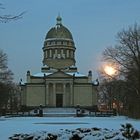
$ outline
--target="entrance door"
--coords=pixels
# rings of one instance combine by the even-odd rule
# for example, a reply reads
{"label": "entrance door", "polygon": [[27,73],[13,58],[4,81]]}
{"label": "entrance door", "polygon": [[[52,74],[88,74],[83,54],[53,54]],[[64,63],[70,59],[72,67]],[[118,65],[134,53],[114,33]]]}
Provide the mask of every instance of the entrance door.
{"label": "entrance door", "polygon": [[63,107],[63,94],[56,94],[56,107]]}

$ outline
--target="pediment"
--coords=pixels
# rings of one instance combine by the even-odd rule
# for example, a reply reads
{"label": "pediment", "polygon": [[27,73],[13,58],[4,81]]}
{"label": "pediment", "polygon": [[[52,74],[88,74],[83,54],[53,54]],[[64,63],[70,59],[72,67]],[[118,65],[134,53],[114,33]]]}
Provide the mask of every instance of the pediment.
{"label": "pediment", "polygon": [[60,71],[56,71],[58,72],[55,72],[47,76],[49,79],[49,77],[52,78],[50,77],[55,78],[71,78],[72,76],[68,74],[65,74],[67,73]]}

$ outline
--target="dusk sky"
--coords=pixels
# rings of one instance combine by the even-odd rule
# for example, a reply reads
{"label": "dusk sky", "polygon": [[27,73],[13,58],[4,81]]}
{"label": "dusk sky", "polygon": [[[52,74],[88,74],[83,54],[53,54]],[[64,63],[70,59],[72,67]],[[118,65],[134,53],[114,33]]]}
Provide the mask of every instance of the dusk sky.
{"label": "dusk sky", "polygon": [[0,9],[0,14],[2,15],[10,13],[14,15],[26,11],[22,19],[14,21],[7,23],[0,23],[0,47],[8,56],[8,64],[9,68],[13,71],[14,75],[14,80],[18,83],[21,77],[25,82],[26,78],[26,74],[27,70],[30,70],[32,75],[41,71],[43,55],[42,49],[44,41],[46,34],[51,27],[55,26],[56,22],[56,18],[60,12],[62,19],[62,24],[68,28],[72,33],[76,48],[76,66],[78,67],[78,71],[83,74],[87,74],[89,70],[93,70],[93,79],[97,79],[97,69],[101,66],[100,61],[102,53],[106,47],[112,46],[117,43],[116,34],[124,28],[126,29],[130,26],[136,23],[140,25],[140,0],[0,0],[0,1],[5,9]]}

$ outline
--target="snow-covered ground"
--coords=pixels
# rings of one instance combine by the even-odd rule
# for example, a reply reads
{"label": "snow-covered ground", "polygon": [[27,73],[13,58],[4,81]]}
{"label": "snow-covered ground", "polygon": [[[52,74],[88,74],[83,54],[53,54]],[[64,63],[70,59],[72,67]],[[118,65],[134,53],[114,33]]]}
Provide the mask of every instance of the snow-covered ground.
{"label": "snow-covered ground", "polygon": [[104,129],[105,128],[111,130],[118,130],[121,128],[121,124],[131,123],[135,129],[140,130],[140,120],[131,119],[127,117],[121,116],[116,116],[114,117],[12,117],[10,118],[0,117],[0,129],[1,127],[0,134],[0,139],[3,140],[8,140],[8,137],[13,136],[13,134],[26,133],[26,134],[42,132],[56,133],[63,129],[70,129],[68,130],[79,128],[100,128]]}

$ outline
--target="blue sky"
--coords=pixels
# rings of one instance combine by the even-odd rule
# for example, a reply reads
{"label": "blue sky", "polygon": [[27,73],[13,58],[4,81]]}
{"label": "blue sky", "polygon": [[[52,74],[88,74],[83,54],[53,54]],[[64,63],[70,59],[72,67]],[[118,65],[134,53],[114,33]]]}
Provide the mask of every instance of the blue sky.
{"label": "blue sky", "polygon": [[0,10],[0,14],[17,14],[23,11],[26,11],[26,13],[22,19],[15,21],[7,23],[0,23],[0,47],[8,56],[9,61],[8,64],[9,68],[13,71],[15,80],[17,83],[21,77],[25,81],[27,69],[33,74],[40,72],[41,70],[43,55],[42,46],[43,48],[44,39],[48,30],[56,24],[56,18],[59,12],[63,20],[62,21],[63,25],[67,27],[71,32],[73,36],[76,47],[76,65],[80,73],[87,74],[89,70],[93,70],[93,79],[97,78],[97,69],[101,66],[100,61],[101,55],[103,51],[106,47],[112,46],[117,43],[116,34],[124,28],[126,29],[130,26],[137,22],[140,26],[140,0],[68,0],[16,0],[0,0],[3,4],[6,9],[4,10]]}

